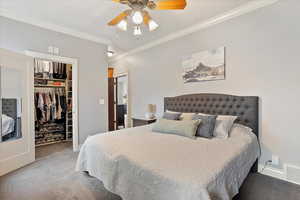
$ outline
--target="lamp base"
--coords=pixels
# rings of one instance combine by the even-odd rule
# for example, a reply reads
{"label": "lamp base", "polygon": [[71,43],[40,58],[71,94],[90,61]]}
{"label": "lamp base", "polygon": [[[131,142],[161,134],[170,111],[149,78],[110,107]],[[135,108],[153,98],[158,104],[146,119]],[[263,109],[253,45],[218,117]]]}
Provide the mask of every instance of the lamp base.
{"label": "lamp base", "polygon": [[155,114],[153,113],[146,113],[145,116],[146,119],[155,119]]}

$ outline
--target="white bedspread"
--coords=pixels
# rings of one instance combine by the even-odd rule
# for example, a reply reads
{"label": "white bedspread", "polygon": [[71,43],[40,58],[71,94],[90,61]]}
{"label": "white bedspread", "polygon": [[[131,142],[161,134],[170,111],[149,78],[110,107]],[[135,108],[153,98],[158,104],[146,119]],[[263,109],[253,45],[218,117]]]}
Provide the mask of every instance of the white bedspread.
{"label": "white bedspread", "polygon": [[175,135],[155,133],[151,131],[151,124],[150,126],[140,127],[102,134],[96,135],[88,138],[82,147],[78,159],[76,169],[78,171],[88,171],[90,175],[100,179],[108,190],[121,196],[123,200],[228,200],[238,193],[239,188],[246,177],[259,154],[259,148],[256,136],[252,133],[242,133],[235,131],[229,139],[212,139],[198,138],[194,140],[184,137]]}
{"label": "white bedspread", "polygon": [[2,114],[2,136],[4,136],[8,134],[13,132],[14,130],[15,124],[15,120],[12,118],[6,115]]}

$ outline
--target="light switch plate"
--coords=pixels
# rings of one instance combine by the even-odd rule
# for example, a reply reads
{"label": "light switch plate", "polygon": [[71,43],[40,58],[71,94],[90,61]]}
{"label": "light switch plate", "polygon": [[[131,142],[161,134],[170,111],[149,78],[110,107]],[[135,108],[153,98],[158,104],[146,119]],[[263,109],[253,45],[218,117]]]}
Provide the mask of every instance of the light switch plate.
{"label": "light switch plate", "polygon": [[53,54],[54,50],[53,46],[49,46],[48,49],[48,53]]}
{"label": "light switch plate", "polygon": [[104,105],[105,104],[105,100],[103,99],[99,99],[99,103],[100,105]]}
{"label": "light switch plate", "polygon": [[54,47],[53,50],[53,54],[58,55],[59,53],[59,48],[58,47]]}

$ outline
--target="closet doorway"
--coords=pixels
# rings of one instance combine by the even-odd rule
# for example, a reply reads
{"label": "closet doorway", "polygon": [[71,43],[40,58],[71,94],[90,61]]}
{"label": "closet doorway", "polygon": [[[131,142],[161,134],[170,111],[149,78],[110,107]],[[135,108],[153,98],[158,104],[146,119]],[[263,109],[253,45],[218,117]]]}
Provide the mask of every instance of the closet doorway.
{"label": "closet doorway", "polygon": [[74,151],[79,151],[78,130],[78,115],[77,111],[78,109],[78,65],[77,59],[63,57],[35,52],[27,51],[26,54],[34,58],[34,95],[34,108],[35,118],[34,122],[35,132],[35,147],[62,142],[72,142]]}
{"label": "closet doorway", "polygon": [[113,73],[113,68],[109,68],[108,71],[108,86],[109,118],[109,131],[120,130],[120,129],[129,128],[130,126],[130,114],[128,92],[128,73],[119,74],[115,75]]}

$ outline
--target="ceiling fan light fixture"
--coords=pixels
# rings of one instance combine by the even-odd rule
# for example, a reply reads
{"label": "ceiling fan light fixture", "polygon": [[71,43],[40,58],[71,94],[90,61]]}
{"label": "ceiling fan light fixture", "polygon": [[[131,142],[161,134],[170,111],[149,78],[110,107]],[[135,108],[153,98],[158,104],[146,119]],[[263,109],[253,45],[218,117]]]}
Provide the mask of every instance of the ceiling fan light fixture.
{"label": "ceiling fan light fixture", "polygon": [[149,22],[148,27],[149,25],[149,31],[153,31],[157,29],[159,26],[155,21],[151,19]]}
{"label": "ceiling fan light fixture", "polygon": [[112,57],[114,54],[114,52],[112,51],[107,51],[107,55],[108,57]]}
{"label": "ceiling fan light fixture", "polygon": [[127,21],[124,19],[120,21],[117,25],[117,27],[123,31],[127,31]]}
{"label": "ceiling fan light fixture", "polygon": [[138,25],[143,23],[143,16],[141,12],[142,11],[135,11],[133,15],[132,16],[132,20],[134,24]]}
{"label": "ceiling fan light fixture", "polygon": [[135,26],[134,29],[134,33],[132,33],[136,36],[142,35],[142,32],[140,26]]}

